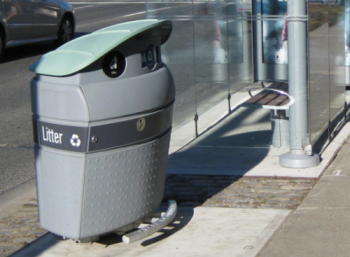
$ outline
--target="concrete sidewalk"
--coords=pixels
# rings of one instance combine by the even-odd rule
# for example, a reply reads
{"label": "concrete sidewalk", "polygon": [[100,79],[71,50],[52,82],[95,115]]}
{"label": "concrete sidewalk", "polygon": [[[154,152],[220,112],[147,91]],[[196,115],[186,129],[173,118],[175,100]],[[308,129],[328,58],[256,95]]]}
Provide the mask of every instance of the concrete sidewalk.
{"label": "concrete sidewalk", "polygon": [[350,246],[349,242],[350,232],[350,163],[349,159],[350,153],[350,141],[348,139],[340,151],[335,159],[306,198],[298,208],[290,214],[258,256],[263,257],[287,256],[292,257],[296,256],[341,257],[348,257],[350,254]]}
{"label": "concrete sidewalk", "polygon": [[[71,240],[60,241],[49,232],[12,256],[161,256],[276,256],[348,256],[347,251],[350,246],[346,244],[348,220],[347,209],[350,204],[347,198],[349,172],[345,167],[347,163],[346,155],[350,150],[346,140],[350,134],[350,124],[346,124],[337,136],[322,154],[322,163],[317,167],[306,169],[288,169],[278,166],[278,156],[289,150],[285,148],[278,149],[270,147],[271,133],[270,129],[269,112],[265,110],[240,108],[207,131],[208,126],[203,125],[204,134],[183,148],[189,130],[184,127],[172,134],[171,148],[165,194],[165,199],[175,199],[179,205],[179,210],[174,222],[158,233],[129,245],[122,243],[120,237],[112,234],[101,238],[99,242],[88,244],[77,244]],[[202,116],[200,122],[207,124],[213,121],[213,116],[219,110],[213,110],[206,116]],[[340,149],[337,159],[332,161]]]}

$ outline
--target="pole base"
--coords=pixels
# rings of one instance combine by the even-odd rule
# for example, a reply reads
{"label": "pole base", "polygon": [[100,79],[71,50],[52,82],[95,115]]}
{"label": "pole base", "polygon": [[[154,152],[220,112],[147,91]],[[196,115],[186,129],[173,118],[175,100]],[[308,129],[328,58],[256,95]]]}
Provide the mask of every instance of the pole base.
{"label": "pole base", "polygon": [[281,155],[279,159],[279,164],[284,167],[289,168],[308,168],[317,166],[320,162],[320,158],[319,155],[314,153],[313,155],[299,154],[286,153],[286,154]]}

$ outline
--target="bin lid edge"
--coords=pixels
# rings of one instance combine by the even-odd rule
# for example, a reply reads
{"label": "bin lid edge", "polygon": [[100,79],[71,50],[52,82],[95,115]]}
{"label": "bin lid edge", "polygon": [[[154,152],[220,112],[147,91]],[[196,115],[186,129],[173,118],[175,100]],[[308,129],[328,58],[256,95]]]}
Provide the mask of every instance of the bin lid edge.
{"label": "bin lid edge", "polygon": [[[57,76],[68,76],[78,72],[94,62],[101,57],[122,43],[134,36],[146,30],[160,26],[162,35],[161,43],[164,44],[170,36],[172,28],[171,21],[165,20],[145,19],[147,20],[139,20],[110,26],[81,37],[71,41],[51,52],[44,55],[36,62],[29,66],[29,70],[40,75]],[[104,45],[104,49],[100,49],[90,42],[98,36]],[[81,45],[83,49],[79,49],[79,45]]]}

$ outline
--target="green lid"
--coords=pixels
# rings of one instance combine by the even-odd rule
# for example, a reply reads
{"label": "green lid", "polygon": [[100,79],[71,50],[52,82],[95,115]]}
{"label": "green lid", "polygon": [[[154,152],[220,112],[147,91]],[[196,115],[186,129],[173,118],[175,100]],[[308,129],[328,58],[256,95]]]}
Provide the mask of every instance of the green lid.
{"label": "green lid", "polygon": [[172,26],[170,21],[146,19],[147,20],[140,20],[114,25],[97,31],[88,35],[80,37],[65,44],[59,48],[42,56],[38,61],[34,63],[29,67],[30,71],[34,72],[38,74],[53,76],[66,76],[79,71],[86,67],[128,39],[146,30],[157,27],[161,27],[161,35],[162,45],[170,36]]}

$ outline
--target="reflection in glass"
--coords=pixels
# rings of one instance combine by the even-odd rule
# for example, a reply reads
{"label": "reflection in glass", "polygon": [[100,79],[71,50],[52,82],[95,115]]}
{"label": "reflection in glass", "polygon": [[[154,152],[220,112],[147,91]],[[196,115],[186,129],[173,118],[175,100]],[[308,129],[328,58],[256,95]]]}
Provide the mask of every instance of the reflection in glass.
{"label": "reflection in glass", "polygon": [[[171,38],[162,48],[162,59],[169,67],[174,77],[176,85],[176,99],[174,117],[175,126],[192,119],[226,98],[254,81],[279,81],[288,79],[287,36],[287,1],[283,0],[212,0],[196,1],[176,0],[148,0],[147,5],[147,18],[168,19],[173,22],[173,32]],[[341,112],[344,101],[344,84],[350,86],[350,0],[334,1],[330,2],[323,1],[308,1],[308,33],[307,37],[308,51],[306,58],[308,63],[309,107],[311,116],[310,127],[312,143],[314,143],[327,128],[333,118]],[[348,65],[346,71],[343,65]],[[252,5],[254,8],[252,17]]]}
{"label": "reflection in glass", "polygon": [[253,6],[253,31],[254,39],[253,43],[254,59],[254,81],[288,81],[288,60],[287,45],[288,41],[287,34],[288,33],[286,16],[287,14],[287,2],[284,0],[252,0]]}
{"label": "reflection in glass", "polygon": [[262,0],[262,15],[277,19],[272,21],[266,20],[263,21],[263,57],[265,63],[278,64],[288,64],[287,47],[287,21],[280,18],[278,20],[276,16],[283,16],[287,14],[287,1],[269,0]]}
{"label": "reflection in glass", "polygon": [[344,65],[345,61],[344,54],[344,47],[345,43],[344,34],[346,30],[344,22],[344,6],[340,4],[329,4],[326,2],[309,2],[309,9],[309,74],[311,121],[311,136],[313,144],[318,139],[330,124],[329,131],[332,132],[336,125],[333,121],[336,116],[341,113],[344,103],[344,96],[345,74]]}
{"label": "reflection in glass", "polygon": [[309,82],[310,97],[311,123],[311,141],[314,143],[328,126],[329,120],[329,63],[328,54],[329,48],[328,35],[329,31],[328,20],[328,15],[324,15],[327,10],[328,6],[322,3],[309,3],[309,14],[310,18],[309,27]]}
{"label": "reflection in glass", "polygon": [[346,22],[344,25],[344,5],[339,2],[338,3],[332,4],[329,10],[329,15],[330,19],[329,24],[329,46],[330,77],[330,115],[329,119],[334,123],[330,126],[332,131],[335,127],[337,122],[335,119],[338,115],[342,113],[345,101],[344,96],[345,76],[345,72],[344,43],[345,45],[344,31],[346,31]]}
{"label": "reflection in glass", "polygon": [[251,5],[243,1],[232,2],[232,3],[228,8],[229,17],[227,24],[227,34],[228,60],[229,64],[228,71],[229,84],[231,93],[240,90],[249,83],[253,81],[252,47],[251,12]]}
{"label": "reflection in glass", "polygon": [[227,22],[225,21],[212,19],[214,20],[203,20],[194,22],[195,25],[194,30],[195,35],[194,39],[195,45],[195,68],[196,90],[196,102],[197,112],[199,115],[223,100],[228,96],[228,60],[227,37]]}
{"label": "reflection in glass", "polygon": [[[346,66],[350,66],[350,0],[345,0],[345,11],[344,15],[345,31],[345,64]],[[349,84],[348,82],[347,84]]]}
{"label": "reflection in glass", "polygon": [[252,64],[251,12],[250,0],[204,1],[187,1],[183,0],[175,1],[166,0],[160,1],[146,1],[147,18],[166,19],[171,20],[173,24],[173,31],[170,39],[162,48],[162,58],[172,72],[176,86],[176,97],[174,117],[174,124],[181,124],[185,121],[192,120],[199,115],[220,102],[229,98],[229,94],[238,91],[252,81],[253,68]]}
{"label": "reflection in glass", "polygon": [[173,27],[172,38],[165,43],[162,47],[162,60],[169,68],[173,76],[176,87],[176,92],[173,119],[173,126],[174,128],[190,120],[192,120],[195,115],[195,81],[194,58],[194,45],[192,40],[184,41],[182,37],[193,38],[193,21],[173,21]]}

